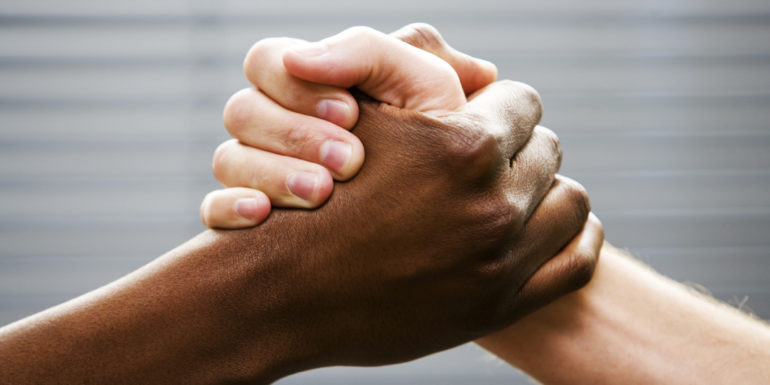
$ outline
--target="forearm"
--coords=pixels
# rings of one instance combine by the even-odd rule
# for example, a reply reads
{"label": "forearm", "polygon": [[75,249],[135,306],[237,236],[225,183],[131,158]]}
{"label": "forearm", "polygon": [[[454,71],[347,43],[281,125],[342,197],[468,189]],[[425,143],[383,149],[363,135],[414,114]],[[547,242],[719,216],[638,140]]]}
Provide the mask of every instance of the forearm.
{"label": "forearm", "polygon": [[649,383],[768,383],[770,375],[770,329],[763,322],[755,320],[728,306],[706,297],[660,275],[605,243],[593,280],[584,289],[563,298],[502,331],[478,341],[481,345],[546,384]]}
{"label": "forearm", "polygon": [[[271,379],[281,358],[267,334],[256,352],[244,352],[239,342],[260,337],[259,333],[237,324],[226,312],[228,292],[220,282],[222,265],[229,264],[215,249],[224,247],[222,238],[209,232],[201,235],[120,280],[75,299],[0,329],[0,384],[82,384],[86,383],[135,384],[195,384],[222,383],[237,380],[242,376],[264,380]],[[244,353],[250,355],[250,361],[239,359]]]}

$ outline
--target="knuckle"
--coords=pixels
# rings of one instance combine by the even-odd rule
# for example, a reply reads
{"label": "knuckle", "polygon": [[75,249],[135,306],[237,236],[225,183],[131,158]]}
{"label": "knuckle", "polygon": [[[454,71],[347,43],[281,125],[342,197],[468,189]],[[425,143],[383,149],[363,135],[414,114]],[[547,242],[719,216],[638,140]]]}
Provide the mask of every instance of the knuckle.
{"label": "knuckle", "polygon": [[545,127],[541,126],[536,126],[535,130],[545,137],[547,142],[550,146],[550,152],[555,156],[557,168],[561,165],[562,160],[563,156],[563,149],[562,149],[559,137],[551,130]]}
{"label": "knuckle", "polygon": [[521,82],[512,82],[521,90],[521,94],[532,106],[538,110],[542,110],[542,100],[538,92],[535,88],[528,84]]}
{"label": "knuckle", "polygon": [[432,25],[425,23],[414,23],[406,26],[399,32],[398,37],[401,40],[415,47],[428,51],[437,51],[443,49],[446,44],[438,30]]}
{"label": "knuckle", "polygon": [[215,177],[218,181],[223,182],[225,178],[228,165],[236,141],[235,139],[231,139],[220,144],[216,149],[214,153],[212,165],[212,170]]}
{"label": "knuckle", "polygon": [[486,210],[481,218],[483,222],[487,224],[488,229],[492,238],[508,238],[520,230],[524,224],[522,212],[515,206],[510,204],[506,197],[501,196],[486,206]]}
{"label": "knuckle", "polygon": [[380,33],[378,31],[370,27],[366,26],[353,26],[343,31],[340,35],[348,37],[355,39],[367,38],[371,38],[376,36]]}
{"label": "knuckle", "polygon": [[567,198],[572,205],[575,215],[575,222],[582,225],[587,219],[591,209],[589,196],[585,188],[579,183],[571,179],[563,178],[562,181],[565,185],[566,194]]}
{"label": "knuckle", "polygon": [[597,231],[598,235],[601,239],[604,239],[604,229],[603,225],[597,216],[590,212],[587,220],[587,224],[591,226]]}
{"label": "knuckle", "polygon": [[214,197],[215,192],[213,191],[206,194],[206,195],[201,203],[200,208],[200,218],[203,225],[207,227],[211,227],[211,215],[210,213],[212,201]]}
{"label": "knuckle", "polygon": [[532,121],[529,123],[533,126],[537,124],[541,119],[543,110],[542,100],[536,89],[528,84],[516,81],[508,80],[501,81],[507,86],[514,90],[518,100],[518,106],[521,113],[526,119]]}
{"label": "knuckle", "polygon": [[273,50],[280,46],[285,42],[286,38],[269,37],[261,40],[252,45],[248,51],[244,59],[243,66],[244,73],[248,79],[254,82],[257,78],[256,76],[259,72],[263,62],[261,59],[267,57],[271,52]]}
{"label": "knuckle", "polygon": [[479,250],[484,250],[490,261],[496,260],[507,248],[502,246],[524,227],[524,221],[522,213],[516,206],[510,204],[507,195],[500,192],[480,195],[481,199],[477,199],[471,204],[472,209],[467,210],[471,213],[473,220],[465,228],[469,230],[468,237],[474,243]]}
{"label": "knuckle", "polygon": [[[510,264],[505,258],[489,258],[487,259],[483,259],[472,269],[468,270],[470,276],[474,284],[482,287],[491,285],[489,283],[499,283],[509,278]],[[485,309],[489,311],[493,309]]]}
{"label": "knuckle", "polygon": [[565,275],[567,278],[567,287],[569,291],[575,291],[583,287],[589,283],[593,275],[595,269],[597,258],[586,251],[576,251],[569,256],[565,265]]}
{"label": "knuckle", "polygon": [[238,138],[242,131],[248,127],[253,117],[253,111],[250,94],[253,90],[248,88],[239,91],[232,95],[228,100],[223,111],[223,121],[226,128],[231,135]]}
{"label": "knuckle", "polygon": [[511,202],[509,202],[508,205],[509,215],[508,234],[510,235],[519,233],[524,227],[527,217],[527,213],[526,208],[522,207]]}
{"label": "knuckle", "polygon": [[460,130],[456,130],[454,135],[450,135],[444,147],[446,151],[445,155],[450,158],[448,163],[452,165],[452,169],[468,176],[474,179],[493,175],[498,170],[501,163],[502,156],[498,144],[498,138],[493,134],[485,130],[479,129],[464,129]]}
{"label": "knuckle", "polygon": [[243,69],[244,73],[249,80],[254,80],[254,74],[257,73],[260,61],[260,58],[265,56],[269,46],[271,46],[271,40],[275,38],[266,38],[268,39],[263,39],[253,44],[247,52],[243,62]]}
{"label": "knuckle", "polygon": [[305,123],[300,121],[288,125],[284,130],[282,141],[285,148],[286,155],[290,155],[299,156],[303,158],[310,158],[309,149],[315,145],[315,136],[313,135],[314,131]]}

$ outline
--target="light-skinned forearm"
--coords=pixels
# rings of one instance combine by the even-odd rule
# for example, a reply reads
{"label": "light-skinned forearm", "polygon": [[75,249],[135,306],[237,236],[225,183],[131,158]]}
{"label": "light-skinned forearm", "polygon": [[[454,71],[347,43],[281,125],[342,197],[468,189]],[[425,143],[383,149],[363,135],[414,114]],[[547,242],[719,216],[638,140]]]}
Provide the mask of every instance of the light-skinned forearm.
{"label": "light-skinned forearm", "polygon": [[764,323],[658,274],[621,251],[605,244],[593,280],[584,288],[532,314],[507,329],[478,341],[482,346],[546,384],[652,384],[719,383],[762,384],[770,383],[770,328]]}

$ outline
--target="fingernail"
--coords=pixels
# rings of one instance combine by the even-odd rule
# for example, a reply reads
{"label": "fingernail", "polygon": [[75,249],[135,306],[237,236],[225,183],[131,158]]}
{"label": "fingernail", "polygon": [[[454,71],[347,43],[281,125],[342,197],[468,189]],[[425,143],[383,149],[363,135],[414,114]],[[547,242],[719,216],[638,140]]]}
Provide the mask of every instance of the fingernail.
{"label": "fingernail", "polygon": [[317,111],[318,117],[341,126],[348,120],[348,116],[350,113],[350,109],[347,103],[337,100],[326,99],[320,102],[317,107]]}
{"label": "fingernail", "polygon": [[290,48],[289,50],[300,56],[307,57],[307,58],[320,56],[328,52],[327,46],[319,43],[309,43]]}
{"label": "fingernail", "polygon": [[322,144],[320,151],[321,161],[326,167],[338,172],[341,172],[348,162],[352,154],[352,147],[350,144],[335,140],[329,140]]}
{"label": "fingernail", "polygon": [[258,213],[258,201],[254,198],[239,198],[234,204],[234,210],[242,217],[251,220],[256,218]]}
{"label": "fingernail", "polygon": [[290,192],[296,196],[307,201],[310,201],[318,184],[319,177],[316,174],[307,172],[296,172],[288,176],[286,183]]}

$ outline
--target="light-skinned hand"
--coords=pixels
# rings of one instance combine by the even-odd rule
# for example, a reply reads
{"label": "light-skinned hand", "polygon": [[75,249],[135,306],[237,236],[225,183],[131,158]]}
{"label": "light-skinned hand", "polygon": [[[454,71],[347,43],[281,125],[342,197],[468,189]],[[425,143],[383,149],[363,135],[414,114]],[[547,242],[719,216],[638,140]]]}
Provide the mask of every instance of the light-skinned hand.
{"label": "light-skinned hand", "polygon": [[326,201],[333,190],[333,180],[348,180],[359,170],[364,160],[364,149],[357,137],[348,131],[358,119],[358,107],[348,88],[353,86],[377,100],[399,107],[436,115],[462,107],[466,102],[466,96],[495,81],[497,70],[493,64],[461,53],[451,48],[434,28],[426,24],[411,24],[389,35],[364,27],[355,27],[315,44],[288,38],[269,38],[256,43],[249,51],[244,62],[244,72],[254,87],[243,89],[232,96],[225,107],[224,116],[225,126],[236,139],[223,143],[214,154],[214,174],[227,189],[210,192],[201,205],[202,222],[211,228],[239,228],[253,226],[263,221],[270,212],[270,206],[314,208]]}

